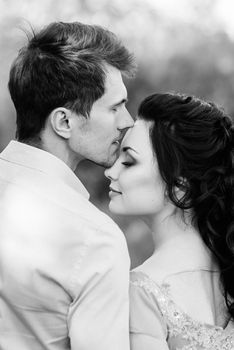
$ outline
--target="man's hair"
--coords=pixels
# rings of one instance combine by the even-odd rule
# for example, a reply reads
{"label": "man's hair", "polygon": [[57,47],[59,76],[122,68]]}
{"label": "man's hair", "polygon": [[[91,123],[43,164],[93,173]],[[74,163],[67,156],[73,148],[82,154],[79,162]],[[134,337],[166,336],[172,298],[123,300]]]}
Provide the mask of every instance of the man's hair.
{"label": "man's hair", "polygon": [[21,141],[29,140],[38,136],[45,126],[48,115],[56,108],[65,107],[85,117],[89,116],[93,103],[105,93],[105,65],[110,65],[120,70],[123,75],[132,76],[135,70],[134,58],[113,33],[97,25],[88,25],[77,22],[70,23],[56,22],[50,24],[38,33],[33,33],[26,46],[21,49],[11,68],[8,86],[17,114],[17,138]]}

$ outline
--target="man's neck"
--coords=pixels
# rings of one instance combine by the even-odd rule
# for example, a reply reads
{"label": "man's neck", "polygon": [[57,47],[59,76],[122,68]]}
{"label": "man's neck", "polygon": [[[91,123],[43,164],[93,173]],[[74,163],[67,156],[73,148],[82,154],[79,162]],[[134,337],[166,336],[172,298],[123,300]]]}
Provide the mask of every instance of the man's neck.
{"label": "man's neck", "polygon": [[33,139],[24,141],[19,141],[24,143],[50,153],[55,156],[61,160],[73,171],[75,171],[79,163],[82,159],[81,157],[70,150],[66,142],[63,142],[63,140],[51,140],[43,139],[42,141],[41,137],[38,137]]}

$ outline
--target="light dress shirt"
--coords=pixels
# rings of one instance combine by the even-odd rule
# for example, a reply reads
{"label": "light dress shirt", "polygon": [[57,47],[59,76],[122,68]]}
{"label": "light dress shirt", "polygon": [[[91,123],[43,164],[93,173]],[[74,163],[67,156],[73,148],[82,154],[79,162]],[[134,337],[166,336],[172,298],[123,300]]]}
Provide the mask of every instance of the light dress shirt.
{"label": "light dress shirt", "polygon": [[88,201],[89,194],[77,177],[65,163],[51,154],[40,149],[16,141],[12,141],[0,155],[0,350],[129,350],[129,306],[128,297],[129,275],[129,257],[126,243],[123,233],[113,221]]}

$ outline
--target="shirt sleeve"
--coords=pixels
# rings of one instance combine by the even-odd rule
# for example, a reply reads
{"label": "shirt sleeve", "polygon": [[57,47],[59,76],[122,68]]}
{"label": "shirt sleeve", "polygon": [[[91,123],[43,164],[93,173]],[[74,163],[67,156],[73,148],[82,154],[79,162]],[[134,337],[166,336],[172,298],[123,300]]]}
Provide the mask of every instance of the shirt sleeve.
{"label": "shirt sleeve", "polygon": [[141,286],[133,280],[130,284],[130,336],[131,350],[141,350],[145,349],[150,350],[169,350],[166,339],[167,337],[167,328],[165,322],[161,313],[158,307],[156,297],[151,293],[147,291]]}
{"label": "shirt sleeve", "polygon": [[86,233],[89,235],[90,242],[80,268],[77,280],[81,288],[79,294],[74,300],[70,307],[68,319],[68,324],[71,348],[73,350],[129,350],[130,346],[129,341],[129,266],[130,264],[126,241],[122,232],[114,226],[110,225],[109,229],[95,231],[94,229]]}

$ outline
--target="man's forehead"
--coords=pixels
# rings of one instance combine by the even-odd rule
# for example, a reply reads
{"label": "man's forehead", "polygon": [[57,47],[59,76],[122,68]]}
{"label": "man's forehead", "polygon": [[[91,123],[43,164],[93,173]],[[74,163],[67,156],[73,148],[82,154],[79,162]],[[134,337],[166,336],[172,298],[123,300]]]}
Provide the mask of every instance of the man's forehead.
{"label": "man's forehead", "polygon": [[124,103],[127,101],[127,90],[122,79],[122,77],[121,73],[117,68],[107,65],[105,69],[106,73],[105,86],[105,91],[103,95],[96,101],[95,102],[96,105],[111,107],[112,106]]}
{"label": "man's forehead", "polygon": [[108,66],[108,68],[106,71],[105,88],[108,89],[117,89],[115,88],[126,90],[126,88],[123,81],[121,71],[114,67],[110,66]]}

